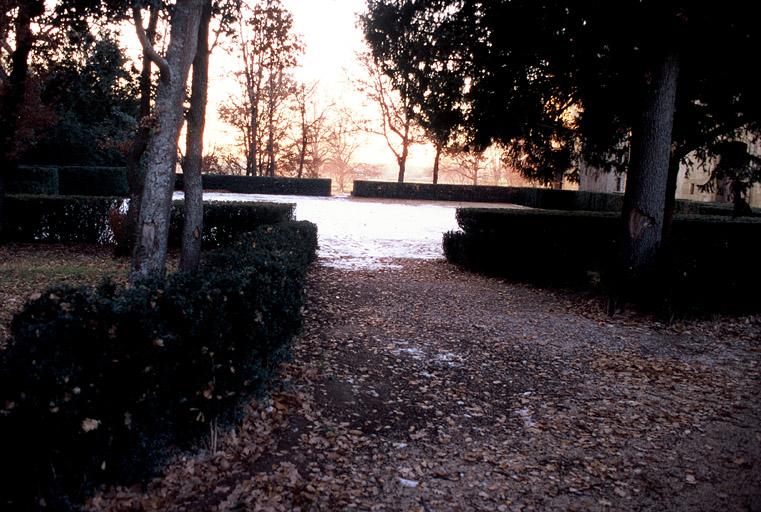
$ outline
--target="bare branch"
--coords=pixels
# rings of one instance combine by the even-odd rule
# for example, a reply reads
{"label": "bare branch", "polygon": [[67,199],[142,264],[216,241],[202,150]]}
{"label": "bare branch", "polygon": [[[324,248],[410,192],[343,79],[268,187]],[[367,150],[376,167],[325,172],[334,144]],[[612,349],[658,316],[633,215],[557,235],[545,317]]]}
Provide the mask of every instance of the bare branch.
{"label": "bare branch", "polygon": [[144,53],[152,62],[156,64],[160,71],[161,79],[167,83],[170,79],[170,68],[168,63],[154,48],[143,26],[142,15],[140,7],[135,3],[132,8],[136,32]]}

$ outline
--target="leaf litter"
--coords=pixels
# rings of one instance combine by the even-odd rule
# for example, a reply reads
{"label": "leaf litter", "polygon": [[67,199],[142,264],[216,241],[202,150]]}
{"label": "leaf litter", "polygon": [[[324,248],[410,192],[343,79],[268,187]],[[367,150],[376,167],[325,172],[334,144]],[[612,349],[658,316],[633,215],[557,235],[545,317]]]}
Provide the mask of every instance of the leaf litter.
{"label": "leaf litter", "polygon": [[218,434],[215,442],[178,456],[146,486],[104,488],[87,502],[87,510],[679,510],[753,509],[761,504],[761,318],[731,317],[687,321],[668,326],[639,315],[606,316],[600,303],[579,293],[543,290],[467,273],[440,261],[398,260],[398,267],[353,272],[317,265],[311,271],[304,329],[294,344],[292,360],[282,366],[266,395],[247,404],[242,423]]}

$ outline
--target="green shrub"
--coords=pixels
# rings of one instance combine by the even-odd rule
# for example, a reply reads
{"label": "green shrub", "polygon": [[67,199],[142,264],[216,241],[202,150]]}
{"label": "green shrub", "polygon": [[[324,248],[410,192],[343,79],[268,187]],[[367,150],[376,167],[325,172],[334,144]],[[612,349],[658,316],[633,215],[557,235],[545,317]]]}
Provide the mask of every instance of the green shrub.
{"label": "green shrub", "polygon": [[[331,179],[323,179],[244,176],[238,176],[215,174],[203,174],[202,179],[203,190],[215,190],[249,194],[269,194],[315,196],[331,196]],[[183,190],[183,175],[178,173],[174,189]]]}
{"label": "green shrub", "polygon": [[623,201],[622,194],[611,194],[525,187],[482,186],[462,185],[383,182],[355,180],[352,195],[359,197],[373,197],[403,199],[426,200],[511,203],[536,208],[567,210],[620,211]]}
{"label": "green shrub", "polygon": [[[123,230],[111,228],[121,221],[127,209],[123,199],[114,197],[44,196],[6,196],[3,207],[4,229],[1,236],[3,241],[30,242],[120,244],[125,240],[114,240],[115,234],[124,236]],[[204,231],[203,242],[205,249],[229,245],[242,234],[249,232],[262,225],[278,223],[293,219],[295,205],[282,203],[220,202],[204,203]],[[169,246],[180,247],[183,220],[182,201],[175,201],[172,208]]]}
{"label": "green shrub", "polygon": [[[250,232],[260,225],[273,224],[294,219],[295,204],[289,203],[243,202],[204,202],[204,212],[203,247],[207,249],[229,245],[244,233]],[[170,246],[181,247],[181,242],[183,221],[184,217],[182,201],[175,201],[172,206],[169,241]]]}
{"label": "green shrub", "polygon": [[0,235],[4,241],[67,243],[96,243],[103,244],[112,242],[112,235],[108,223],[108,214],[110,210],[117,208],[123,199],[110,197],[46,196],[20,195],[16,196],[6,196],[3,206],[3,230]]}
{"label": "green shrub", "polygon": [[10,508],[36,508],[41,498],[54,510],[73,506],[90,490],[103,483],[130,484],[146,480],[174,446],[185,446],[209,432],[210,424],[231,421],[238,413],[237,405],[259,389],[263,381],[287,352],[287,342],[300,326],[306,267],[316,256],[316,226],[305,221],[262,227],[240,239],[234,246],[208,254],[198,274],[174,273],[164,282],[147,282],[129,289],[104,283],[99,289],[53,287],[28,304],[12,321],[12,342],[0,356],[0,444],[4,465],[14,470],[3,482],[0,504]]}
{"label": "green shrub", "polygon": [[484,209],[461,208],[457,210],[457,220],[464,233],[447,233],[444,238],[444,251],[448,260],[476,270],[502,275],[515,279],[546,283],[573,284],[586,281],[588,271],[603,271],[610,254],[614,251],[614,243],[618,221],[617,214],[596,212],[570,212],[543,210]]}
{"label": "green shrub", "polygon": [[63,166],[59,168],[59,193],[62,195],[107,196],[128,197],[129,189],[126,172],[126,168],[122,167]]}
{"label": "green shrub", "polygon": [[58,171],[56,167],[45,167],[19,166],[16,170],[11,172],[6,175],[6,194],[30,194],[53,195],[58,194],[59,188],[59,184]]}
{"label": "green shrub", "polygon": [[[616,260],[620,226],[619,216],[613,213],[496,209],[458,209],[457,220],[463,231],[445,234],[443,241],[444,252],[449,261],[473,270],[505,276],[513,279],[552,284],[578,284],[587,282],[590,272],[606,278]],[[734,219],[722,216],[678,215],[674,220],[671,240],[663,255],[663,280],[660,284],[668,302],[676,310],[753,310],[761,307],[761,269],[756,261],[761,245],[761,220],[754,218]]]}

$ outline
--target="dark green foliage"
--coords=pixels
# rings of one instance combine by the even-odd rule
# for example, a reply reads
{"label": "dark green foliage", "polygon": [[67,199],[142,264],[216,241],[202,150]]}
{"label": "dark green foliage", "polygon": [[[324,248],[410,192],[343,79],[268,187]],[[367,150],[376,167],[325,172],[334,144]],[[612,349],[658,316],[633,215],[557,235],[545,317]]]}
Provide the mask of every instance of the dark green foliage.
{"label": "dark green foliage", "polygon": [[130,67],[124,50],[120,47],[117,34],[101,30],[96,36],[83,27],[81,31],[67,30],[53,31],[40,40],[39,59],[36,71],[40,84],[39,108],[48,109],[54,114],[52,125],[37,131],[20,158],[23,163],[57,165],[124,165],[137,123],[138,105],[138,90],[135,69]]}
{"label": "dark green foliage", "polygon": [[[262,224],[273,224],[294,219],[295,205],[288,203],[215,202],[205,202],[203,206],[204,212],[203,247],[207,249],[220,247],[229,245],[243,234],[251,231]],[[183,201],[175,201],[172,208],[169,245],[177,248],[181,245],[183,218]]]}
{"label": "dark green foliage", "polygon": [[450,185],[365,181],[356,180],[352,195],[359,197],[377,197],[401,199],[484,202],[503,202],[538,208],[569,210],[620,211],[623,203],[623,196],[619,194],[612,194],[540,188],[487,186]]}
{"label": "dark green foliage", "polygon": [[[252,176],[238,176],[215,174],[203,174],[202,179],[204,190],[215,190],[249,194],[270,194],[316,196],[331,196],[331,179],[318,179]],[[175,190],[182,190],[183,186],[182,174],[178,174],[175,184]]]}
{"label": "dark green foliage", "polygon": [[457,221],[464,232],[447,233],[444,238],[444,251],[448,260],[476,270],[502,275],[515,279],[546,283],[573,284],[586,281],[587,271],[599,271],[603,269],[607,257],[613,253],[612,241],[615,237],[618,221],[616,213],[547,211],[499,209],[468,209],[457,210]]}
{"label": "dark green foliage", "polygon": [[[602,277],[604,285],[616,256],[620,221],[614,213],[491,209],[458,209],[457,218],[462,231],[445,234],[443,244],[446,257],[450,261],[470,269],[508,277],[512,279],[549,284],[585,284],[591,273]],[[672,238],[662,262],[661,291],[668,306],[674,310],[757,310],[761,305],[761,277],[756,258],[761,248],[761,220],[754,218],[733,219],[725,216],[678,215],[674,220]]]}
{"label": "dark green foliage", "polygon": [[28,194],[51,195],[58,194],[59,188],[59,179],[57,167],[43,167],[19,166],[16,170],[6,174],[5,178],[6,182],[6,192],[9,194]]}
{"label": "dark green foliage", "polygon": [[[6,222],[2,235],[3,241],[69,243],[124,244],[125,234],[122,229],[123,206],[124,200],[116,197],[58,196],[41,196],[19,195],[6,197],[3,206],[3,218]],[[203,241],[205,248],[214,248],[229,245],[242,234],[249,232],[261,225],[277,223],[294,219],[294,204],[277,203],[213,202],[204,204],[204,221],[205,225]],[[170,246],[179,247],[181,242],[182,222],[182,201],[176,201],[173,205],[170,229]]]}
{"label": "dark green foliage", "polygon": [[291,222],[262,227],[240,239],[234,246],[208,254],[198,274],[175,273],[164,282],[147,282],[129,289],[106,283],[98,289],[53,287],[28,304],[12,321],[12,343],[0,356],[0,441],[4,465],[14,470],[3,483],[0,505],[32,508],[41,497],[55,510],[77,502],[90,490],[102,483],[130,484],[146,480],[174,446],[186,446],[209,432],[210,425],[235,419],[238,404],[256,392],[287,351],[287,341],[300,328],[306,266],[316,257],[316,226],[306,222]]}
{"label": "dark green foliage", "polygon": [[[365,181],[358,180],[354,182],[353,196],[360,197],[473,202],[491,202],[508,203],[537,208],[554,210],[581,211],[620,212],[623,205],[623,194],[522,187],[483,186],[429,184]],[[684,200],[680,200],[676,202],[676,213],[703,215],[730,216],[734,213],[731,205],[718,203],[706,203]],[[758,210],[753,210],[753,216],[761,214]]]}
{"label": "dark green foliage", "polygon": [[63,166],[59,168],[58,176],[59,184],[59,194],[64,195],[109,196],[127,197],[129,193],[125,167]]}
{"label": "dark green foliage", "polygon": [[6,197],[3,203],[3,212],[4,226],[1,239],[5,241],[28,242],[76,243],[109,243],[112,237],[108,222],[109,211],[118,206],[122,200],[114,197],[44,196],[19,195]]}

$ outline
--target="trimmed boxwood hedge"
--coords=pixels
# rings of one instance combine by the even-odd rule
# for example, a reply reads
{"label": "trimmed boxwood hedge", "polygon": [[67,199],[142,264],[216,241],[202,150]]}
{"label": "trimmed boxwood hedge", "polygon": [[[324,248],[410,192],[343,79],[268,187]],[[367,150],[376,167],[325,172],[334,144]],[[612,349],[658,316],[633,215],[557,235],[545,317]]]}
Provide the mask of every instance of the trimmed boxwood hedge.
{"label": "trimmed boxwood hedge", "polygon": [[5,178],[6,182],[6,193],[11,194],[29,194],[52,195],[58,194],[59,190],[59,180],[58,169],[55,167],[49,167],[19,166],[16,170],[9,172]]}
{"label": "trimmed boxwood hedge", "polygon": [[112,233],[108,223],[109,211],[119,206],[123,200],[115,197],[49,196],[26,195],[6,196],[3,205],[3,229],[0,235],[2,241],[68,243],[90,243],[107,244],[112,240]]}
{"label": "trimmed boxwood hedge", "polygon": [[[6,197],[3,206],[4,227],[0,236],[3,241],[30,242],[118,244],[124,243],[119,221],[120,217],[117,212],[125,210],[124,199],[115,197],[53,196],[18,195]],[[277,223],[294,219],[295,205],[287,203],[210,202],[204,204],[204,228],[203,243],[205,248],[213,248],[228,245],[243,233],[249,232],[261,225]],[[170,246],[179,247],[181,243],[181,235],[183,218],[182,201],[174,201],[170,221]]]}
{"label": "trimmed boxwood hedge", "polygon": [[65,166],[59,168],[58,174],[59,178],[59,194],[66,195],[109,196],[128,197],[129,189],[126,172],[126,168],[122,167]]}
{"label": "trimmed boxwood hedge", "polygon": [[[463,231],[446,233],[442,242],[447,260],[473,270],[525,281],[550,284],[578,284],[587,282],[592,272],[605,280],[616,260],[620,218],[617,214],[597,212],[566,212],[558,211],[462,208],[457,210],[457,220]],[[761,271],[757,259],[761,246],[761,219],[753,218],[734,219],[721,216],[678,215],[674,220],[671,241],[664,254],[665,275],[662,285],[668,304],[676,310],[755,310],[761,307]]]}
{"label": "trimmed boxwood hedge", "polygon": [[[242,234],[251,231],[259,225],[268,224],[273,224],[294,219],[295,204],[289,203],[247,202],[204,202],[204,224],[202,244],[205,249],[214,248],[229,245]],[[182,201],[175,201],[172,206],[169,246],[180,247],[184,215]]]}
{"label": "trimmed boxwood hedge", "polygon": [[185,447],[210,431],[210,426],[227,423],[240,415],[239,404],[261,388],[262,383],[287,353],[287,343],[301,325],[306,266],[315,259],[317,228],[309,222],[289,222],[260,228],[242,237],[232,246],[206,255],[199,273],[176,273],[163,282],[146,282],[129,289],[106,282],[98,288],[55,286],[28,303],[11,323],[12,341],[0,355],[0,452],[9,474],[3,476],[0,494],[0,509],[37,509],[42,499],[51,510],[72,509],[93,488],[104,483],[132,484],[145,481],[174,447]]}
{"label": "trimmed boxwood hedge", "polygon": [[[247,194],[269,194],[315,196],[331,196],[331,179],[323,179],[244,176],[239,176],[215,174],[203,174],[202,179],[203,190],[216,190]],[[183,190],[183,175],[178,173],[175,185],[175,190]]]}
{"label": "trimmed boxwood hedge", "polygon": [[[356,180],[354,185],[352,196],[420,200],[510,203],[535,208],[570,211],[621,212],[623,205],[624,194],[522,187],[483,186],[384,182]],[[678,200],[676,204],[676,213],[708,215],[733,215],[732,205],[725,204]],[[761,211],[756,209],[753,214],[761,216]]]}

